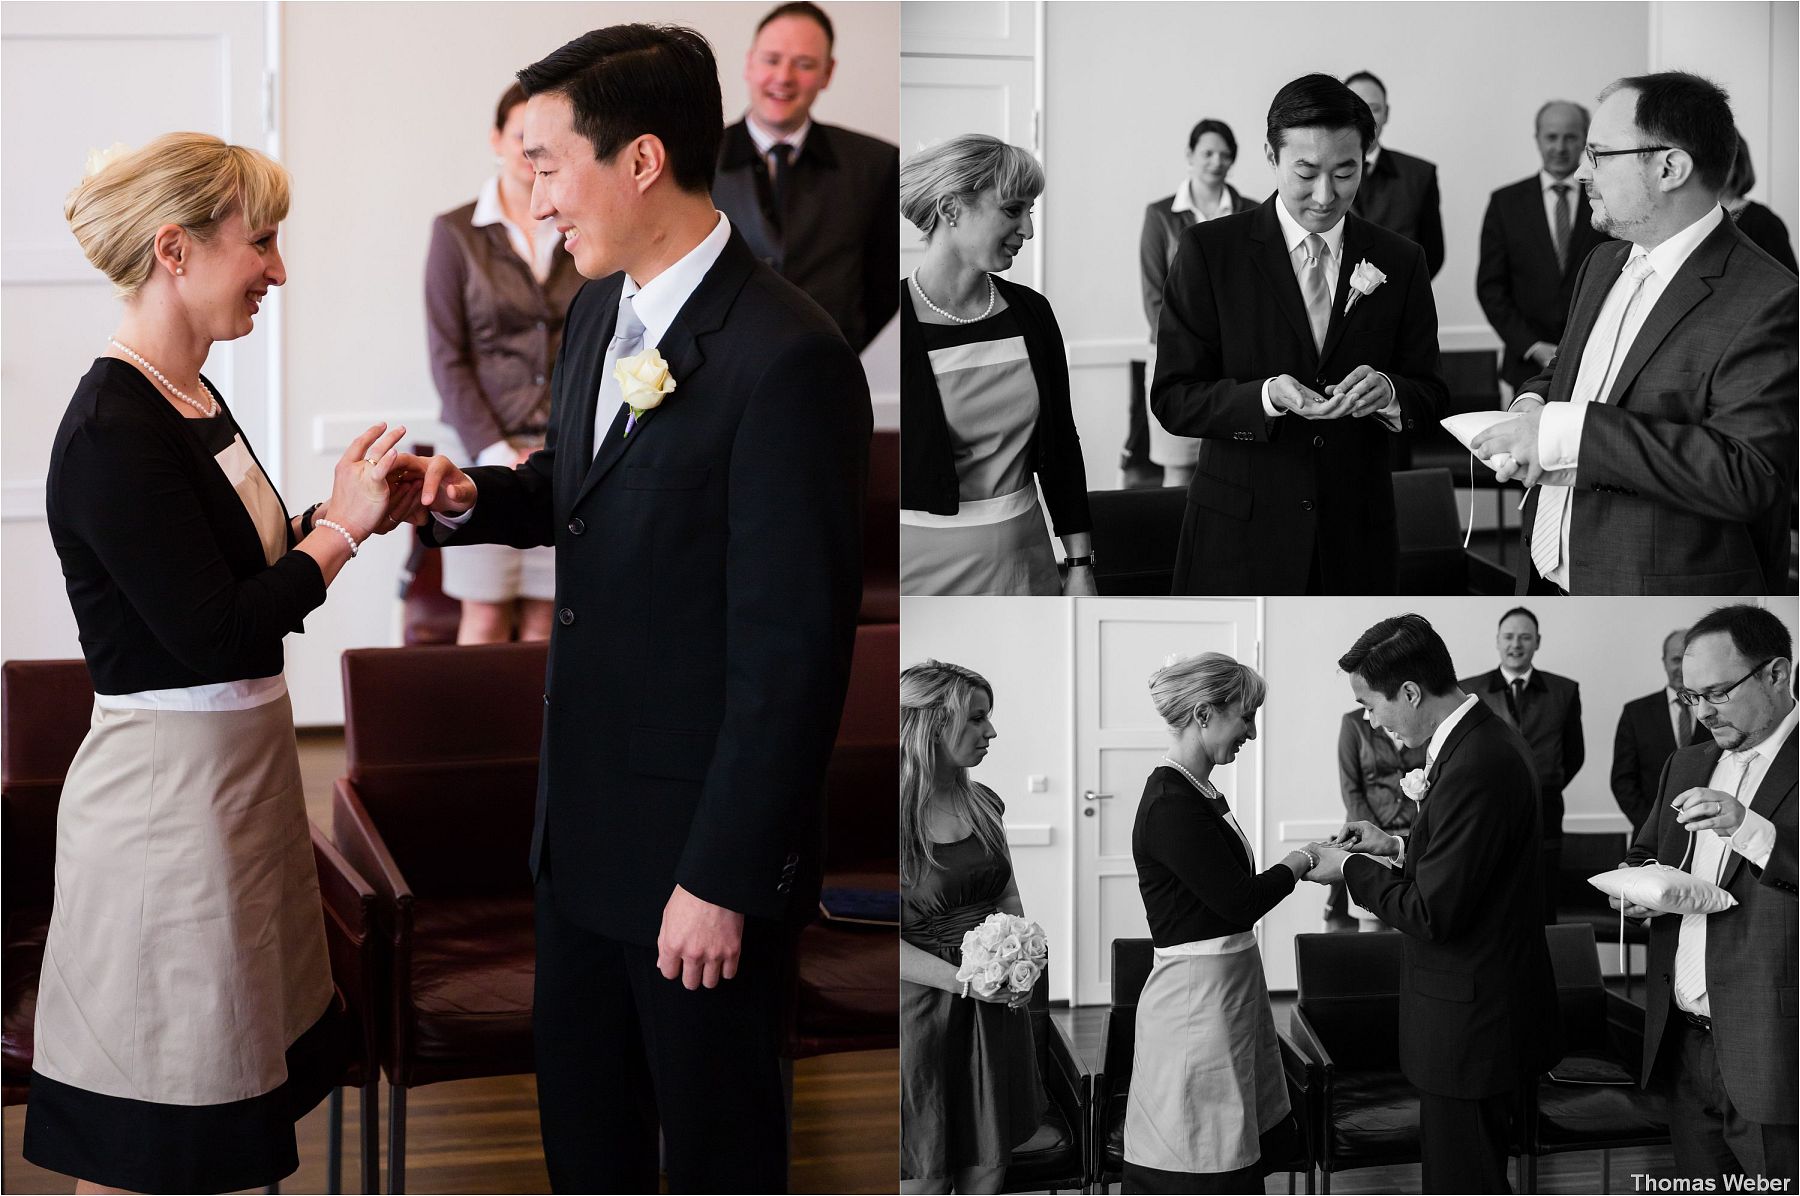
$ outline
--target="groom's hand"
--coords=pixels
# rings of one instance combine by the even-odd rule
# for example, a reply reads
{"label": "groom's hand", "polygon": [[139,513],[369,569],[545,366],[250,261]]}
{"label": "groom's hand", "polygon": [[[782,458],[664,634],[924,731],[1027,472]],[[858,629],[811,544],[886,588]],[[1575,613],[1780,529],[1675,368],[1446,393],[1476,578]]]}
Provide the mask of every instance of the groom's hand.
{"label": "groom's hand", "polygon": [[1337,883],[1343,879],[1342,866],[1348,853],[1344,849],[1323,844],[1315,844],[1312,848],[1319,861],[1318,865],[1310,870],[1304,879],[1321,884]]}
{"label": "groom's hand", "polygon": [[657,941],[659,971],[668,980],[680,980],[688,990],[717,987],[721,980],[731,980],[737,973],[745,915],[700,899],[678,885],[666,905]]}
{"label": "groom's hand", "polygon": [[420,479],[420,505],[427,510],[446,515],[458,515],[472,507],[476,497],[476,484],[446,456],[440,455],[427,459],[408,454],[401,454],[395,464],[395,469],[404,473],[407,479]]}
{"label": "groom's hand", "polygon": [[1329,400],[1303,385],[1290,375],[1282,374],[1270,380],[1268,387],[1269,400],[1277,409],[1308,418],[1326,418],[1321,413],[1331,405]]}
{"label": "groom's hand", "polygon": [[1346,399],[1349,404],[1345,414],[1356,419],[1378,413],[1385,409],[1394,396],[1393,389],[1384,375],[1365,364],[1358,366],[1337,383],[1326,388],[1327,397]]}
{"label": "groom's hand", "polygon": [[1346,823],[1338,834],[1335,846],[1347,852],[1355,852],[1392,858],[1398,854],[1400,838],[1385,832],[1368,821],[1360,820]]}

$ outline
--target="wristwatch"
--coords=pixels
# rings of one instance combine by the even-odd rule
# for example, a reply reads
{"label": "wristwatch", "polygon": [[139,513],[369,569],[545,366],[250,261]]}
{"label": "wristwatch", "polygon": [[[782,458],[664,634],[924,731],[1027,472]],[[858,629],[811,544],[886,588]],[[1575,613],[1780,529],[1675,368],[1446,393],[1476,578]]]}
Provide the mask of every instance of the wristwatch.
{"label": "wristwatch", "polygon": [[1072,569],[1078,567],[1095,567],[1097,560],[1096,554],[1090,550],[1086,555],[1066,557],[1063,563],[1067,568]]}
{"label": "wristwatch", "polygon": [[317,511],[324,505],[321,501],[309,507],[301,514],[299,539],[304,539],[311,534],[314,529],[314,522]]}

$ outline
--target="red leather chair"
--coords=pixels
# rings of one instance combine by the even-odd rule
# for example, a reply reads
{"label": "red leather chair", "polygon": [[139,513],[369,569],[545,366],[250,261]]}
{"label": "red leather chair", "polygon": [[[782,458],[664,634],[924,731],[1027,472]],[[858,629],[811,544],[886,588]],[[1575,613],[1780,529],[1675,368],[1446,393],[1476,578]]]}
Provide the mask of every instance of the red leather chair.
{"label": "red leather chair", "polygon": [[535,969],[532,884],[528,863],[541,737],[546,643],[355,650],[343,654],[348,774],[334,786],[333,843],[377,892],[385,951],[378,1056],[390,1084],[389,1192],[404,1191],[405,1091],[422,1083],[532,1072],[531,1010]]}
{"label": "red leather chair", "polygon": [[865,623],[896,622],[899,618],[899,431],[890,429],[874,431],[871,443],[864,532],[864,589],[860,620]]}
{"label": "red leather chair", "polygon": [[317,825],[308,823],[325,916],[327,944],[334,982],[345,1008],[347,1072],[329,1096],[327,1164],[327,1194],[341,1193],[343,1086],[360,1088],[360,1190],[365,1193],[379,1192],[379,1080],[377,1023],[380,937],[376,925],[377,899],[374,889],[353,870]]}
{"label": "red leather chair", "polygon": [[36,995],[53,898],[56,819],[61,790],[69,766],[89,727],[94,695],[86,667],[82,660],[7,661],[0,668],[0,834],[3,937],[4,1012],[0,1024],[0,1064],[3,1068],[3,1103],[23,1103],[27,1099],[33,1055]]}
{"label": "red leather chair", "polygon": [[[824,886],[898,893],[897,830],[899,625],[889,623],[859,625],[846,705],[827,775]],[[790,1059],[843,1051],[890,1049],[898,1047],[898,926],[861,926],[823,919],[804,927],[797,943],[786,1047]]]}

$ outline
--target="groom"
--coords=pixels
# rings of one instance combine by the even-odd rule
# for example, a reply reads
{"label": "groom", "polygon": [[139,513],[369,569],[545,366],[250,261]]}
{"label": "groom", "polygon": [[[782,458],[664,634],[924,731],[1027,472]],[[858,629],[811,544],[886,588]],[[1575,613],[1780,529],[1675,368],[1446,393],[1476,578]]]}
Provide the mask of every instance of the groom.
{"label": "groom", "polygon": [[[708,195],[724,122],[715,62],[706,40],[688,29],[623,24],[585,34],[518,74],[526,93],[525,152],[538,170],[531,215],[554,220],[587,284],[571,305],[554,379],[549,441],[520,467],[460,470],[440,456],[425,466],[422,497],[437,517],[422,530],[428,543],[556,544],[558,607],[547,676],[544,744],[531,865],[537,881],[535,1036],[540,1114],[550,1182],[557,1192],[657,1192],[660,1127],[671,1191],[786,1191],[786,1134],[778,1055],[780,1010],[793,926],[817,905],[824,773],[844,699],[860,589],[860,527],[872,414],[862,368],[834,324],[811,300],[756,260]],[[623,393],[614,365],[636,362],[635,379]],[[479,686],[470,686],[468,716],[481,717]]]}
{"label": "groom", "polygon": [[1354,900],[1406,935],[1399,1036],[1401,1070],[1420,1094],[1421,1187],[1426,1193],[1505,1192],[1509,1118],[1519,1087],[1561,1057],[1558,1007],[1540,913],[1539,856],[1540,816],[1535,769],[1520,735],[1473,695],[1461,691],[1447,646],[1424,618],[1411,613],[1384,620],[1367,630],[1338,662],[1372,725],[1412,748],[1425,747],[1424,791],[1409,840],[1387,834],[1368,822],[1350,822],[1307,880],[1344,880]]}

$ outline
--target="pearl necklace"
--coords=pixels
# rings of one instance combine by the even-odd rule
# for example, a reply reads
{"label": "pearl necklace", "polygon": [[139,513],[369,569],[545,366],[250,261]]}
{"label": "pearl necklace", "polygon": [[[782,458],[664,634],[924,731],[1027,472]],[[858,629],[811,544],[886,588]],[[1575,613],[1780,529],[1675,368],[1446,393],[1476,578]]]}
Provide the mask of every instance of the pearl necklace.
{"label": "pearl necklace", "polygon": [[138,353],[115,338],[109,337],[109,343],[126,354],[145,369],[175,397],[195,410],[203,417],[211,418],[217,415],[220,409],[217,399],[208,388],[207,393],[211,404],[210,409],[174,385],[159,369]]}
{"label": "pearl necklace", "polygon": [[986,318],[992,314],[998,297],[996,288],[991,275],[984,275],[987,281],[988,291],[988,299],[986,307],[980,316],[969,318],[960,317],[938,306],[924,291],[915,273],[910,280],[914,288],[930,310],[957,324],[972,324]]}
{"label": "pearl necklace", "polygon": [[1207,796],[1215,800],[1224,800],[1223,795],[1209,783],[1202,781],[1180,763],[1166,754],[1161,758],[1163,763],[1168,764],[1182,774],[1203,796]]}

